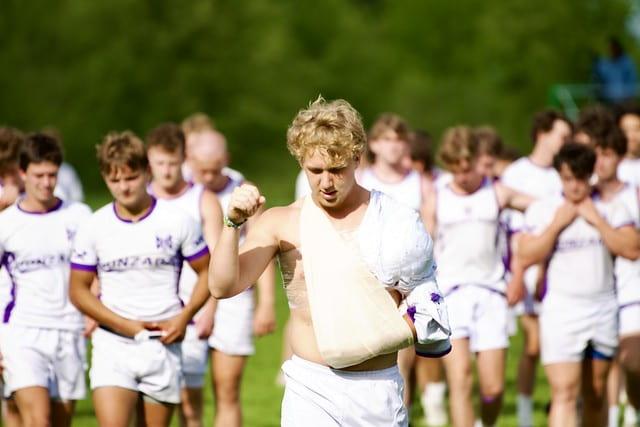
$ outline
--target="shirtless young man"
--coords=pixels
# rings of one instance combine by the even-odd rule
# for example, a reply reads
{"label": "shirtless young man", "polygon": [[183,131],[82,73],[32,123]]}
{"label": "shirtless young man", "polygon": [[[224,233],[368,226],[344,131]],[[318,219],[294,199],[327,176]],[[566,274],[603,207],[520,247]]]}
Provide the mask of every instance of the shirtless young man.
{"label": "shirtless young man", "polygon": [[[275,263],[270,263],[256,283],[258,295],[256,304],[253,287],[248,289],[232,298],[217,302],[213,331],[208,340],[211,358],[211,376],[215,399],[215,425],[219,427],[241,427],[242,417],[240,393],[243,373],[248,357],[255,352],[254,336],[261,336],[271,333],[275,328]],[[244,177],[238,172],[228,167],[229,155],[225,137],[219,132],[206,128],[190,135],[191,140],[189,163],[195,181],[217,195],[224,213],[226,214],[232,192],[245,182]],[[252,226],[257,216],[250,220],[241,233],[241,241]]]}
{"label": "shirtless young man", "polygon": [[[207,269],[209,254],[199,223],[181,209],[159,202],[146,191],[150,176],[144,143],[131,132],[109,133],[97,148],[99,168],[114,201],[96,211],[79,229],[76,235],[71,259],[70,298],[79,310],[96,321],[99,326],[92,334],[93,347],[90,379],[98,424],[114,427],[128,427],[140,397],[143,401],[142,411],[138,413],[138,424],[161,427],[169,425],[174,406],[181,401],[182,374],[180,342],[183,338],[188,324],[210,296],[207,290]],[[184,259],[199,276],[189,301],[184,303],[179,298],[177,285]],[[100,281],[100,299],[91,292],[90,287],[96,278]]]}
{"label": "shirtless young man", "polygon": [[[524,211],[532,199],[492,180],[477,162],[492,163],[489,159],[483,158],[485,151],[481,146],[481,137],[473,130],[464,126],[447,129],[438,154],[442,163],[452,176],[450,182],[431,194],[427,203],[428,209],[424,218],[429,231],[435,236],[435,257],[438,264],[438,280],[448,302],[451,326],[453,351],[444,360],[450,392],[451,419],[454,426],[463,427],[474,425],[474,418],[472,400],[472,357],[476,356],[481,398],[481,421],[483,426],[494,426],[500,412],[504,387],[506,352],[508,345],[508,306],[506,298],[505,268],[497,238],[501,231],[500,212],[505,208]],[[491,169],[486,164],[483,169]]]}
{"label": "shirtless young man", "polygon": [[[326,102],[321,98],[297,114],[287,133],[288,148],[304,169],[312,189],[312,194],[288,206],[269,209],[258,220],[239,250],[239,226],[266,202],[255,186],[243,186],[235,190],[230,202],[224,229],[213,253],[209,286],[214,297],[227,298],[241,292],[257,279],[271,260],[279,257],[291,314],[291,340],[294,356],[282,366],[287,380],[282,409],[282,426],[328,426],[353,425],[407,426],[408,418],[402,399],[403,385],[397,367],[397,351],[417,340],[416,349],[424,354],[440,356],[450,351],[448,324],[442,298],[433,277],[435,267],[431,256],[431,241],[417,213],[379,192],[369,192],[355,182],[355,174],[366,140],[359,114],[345,100]],[[403,298],[409,314],[403,316],[396,304]]]}
{"label": "shirtless young man", "polygon": [[[202,226],[204,236],[208,247],[214,247],[222,226],[222,213],[219,201],[214,193],[206,189],[200,184],[189,183],[182,177],[182,168],[185,158],[185,140],[183,132],[178,124],[166,123],[155,128],[146,136],[146,149],[152,176],[152,180],[149,186],[149,193],[158,198],[160,202],[175,206],[185,211]],[[211,297],[206,305],[200,310],[186,330],[185,338],[182,342],[182,365],[184,380],[179,411],[181,425],[189,427],[202,427],[203,403],[203,383],[207,368],[208,352],[207,338],[211,335],[215,311],[215,300]],[[198,278],[187,261],[183,262],[179,285],[180,299],[184,302],[189,302]]]}
{"label": "shirtless young man", "polygon": [[525,221],[526,230],[515,252],[525,267],[548,259],[545,294],[540,311],[540,335],[542,361],[551,387],[552,399],[549,425],[555,427],[576,425],[578,395],[583,394],[583,422],[585,426],[602,426],[606,423],[605,386],[609,366],[618,346],[618,314],[614,280],[613,260],[615,256],[638,258],[638,239],[630,214],[622,202],[615,200],[605,203],[597,192],[593,193],[589,182],[594,171],[596,156],[591,147],[573,142],[565,144],[554,158],[554,166],[561,176],[563,193],[534,203],[527,209]]}

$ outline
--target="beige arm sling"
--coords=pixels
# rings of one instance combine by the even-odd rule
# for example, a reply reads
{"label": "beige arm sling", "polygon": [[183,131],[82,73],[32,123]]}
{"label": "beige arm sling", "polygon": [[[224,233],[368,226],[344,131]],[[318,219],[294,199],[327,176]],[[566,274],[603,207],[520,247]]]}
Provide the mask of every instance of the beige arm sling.
{"label": "beige arm sling", "polygon": [[326,214],[313,201],[311,197],[306,197],[301,211],[300,224],[302,258],[312,321],[320,354],[328,365],[334,368],[342,368],[355,365],[379,355],[391,353],[414,344],[411,330],[399,311],[395,302],[382,283],[378,281],[368,269],[355,249],[346,243],[333,226]]}

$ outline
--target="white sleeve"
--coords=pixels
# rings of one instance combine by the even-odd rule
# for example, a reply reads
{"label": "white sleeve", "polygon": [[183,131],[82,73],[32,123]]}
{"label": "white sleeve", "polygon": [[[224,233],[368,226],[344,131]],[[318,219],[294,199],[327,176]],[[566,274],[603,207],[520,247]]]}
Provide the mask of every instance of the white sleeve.
{"label": "white sleeve", "polygon": [[[534,202],[526,211],[524,217],[524,222],[523,231],[533,234],[541,234],[545,229],[548,225],[548,221],[545,218],[544,214],[545,210],[543,204],[539,202]],[[548,205],[546,209],[551,209]],[[554,213],[556,209],[552,209]]]}
{"label": "white sleeve", "polygon": [[204,238],[200,224],[190,217],[185,216],[184,225],[185,223],[185,230],[183,239],[181,245],[181,252],[186,261],[191,262],[209,253],[209,251]]}
{"label": "white sleeve", "polygon": [[632,226],[636,224],[636,222],[629,211],[623,203],[617,202],[612,208],[608,220],[610,224],[613,228],[618,228],[630,225]]}
{"label": "white sleeve", "polygon": [[95,246],[95,239],[93,221],[85,220],[78,229],[74,238],[73,243],[71,257],[71,268],[76,270],[97,272],[98,261],[98,257]]}

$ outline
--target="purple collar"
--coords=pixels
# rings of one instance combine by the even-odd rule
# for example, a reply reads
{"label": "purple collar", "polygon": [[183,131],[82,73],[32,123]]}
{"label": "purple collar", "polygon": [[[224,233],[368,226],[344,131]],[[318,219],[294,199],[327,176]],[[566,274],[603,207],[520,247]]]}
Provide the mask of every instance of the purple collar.
{"label": "purple collar", "polygon": [[125,223],[137,223],[142,221],[151,215],[151,214],[154,210],[156,206],[157,201],[155,197],[151,196],[152,201],[150,206],[145,214],[138,219],[138,220],[134,222],[133,220],[122,218],[118,213],[116,207],[116,203],[115,201],[112,203],[114,215],[121,221]]}
{"label": "purple collar", "polygon": [[23,199],[19,201],[16,204],[17,207],[21,212],[32,215],[44,215],[58,210],[62,207],[63,203],[64,203],[62,199],[57,198],[57,202],[54,206],[43,212],[39,212],[30,211],[23,209],[20,205],[20,203]]}

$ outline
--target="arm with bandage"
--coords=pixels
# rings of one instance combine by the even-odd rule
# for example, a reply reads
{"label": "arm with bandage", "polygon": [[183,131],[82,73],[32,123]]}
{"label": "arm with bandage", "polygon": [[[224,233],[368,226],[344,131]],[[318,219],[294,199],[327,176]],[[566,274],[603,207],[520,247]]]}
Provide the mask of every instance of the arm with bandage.
{"label": "arm with bandage", "polygon": [[375,276],[389,288],[399,292],[404,297],[399,310],[405,311],[414,324],[416,353],[426,357],[441,357],[451,350],[448,316],[444,299],[437,285],[435,276],[436,266],[433,257],[433,242],[417,213],[410,209],[404,209],[388,197],[378,193],[372,201],[376,215],[368,215],[363,222],[359,233],[360,249],[363,259]]}

